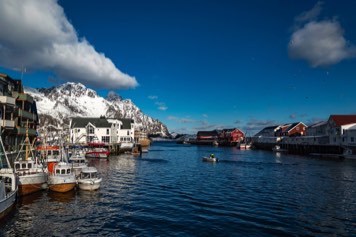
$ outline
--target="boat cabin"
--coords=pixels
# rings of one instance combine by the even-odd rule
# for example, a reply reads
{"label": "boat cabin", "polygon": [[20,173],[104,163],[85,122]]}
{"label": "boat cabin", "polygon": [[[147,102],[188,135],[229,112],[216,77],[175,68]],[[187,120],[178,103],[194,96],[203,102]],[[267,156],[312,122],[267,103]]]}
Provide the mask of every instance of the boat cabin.
{"label": "boat cabin", "polygon": [[72,173],[71,170],[70,166],[56,166],[55,169],[55,175],[67,175]]}
{"label": "boat cabin", "polygon": [[96,168],[92,167],[86,167],[88,168],[83,168],[81,173],[80,175],[80,179],[94,179],[98,178],[98,176]]}

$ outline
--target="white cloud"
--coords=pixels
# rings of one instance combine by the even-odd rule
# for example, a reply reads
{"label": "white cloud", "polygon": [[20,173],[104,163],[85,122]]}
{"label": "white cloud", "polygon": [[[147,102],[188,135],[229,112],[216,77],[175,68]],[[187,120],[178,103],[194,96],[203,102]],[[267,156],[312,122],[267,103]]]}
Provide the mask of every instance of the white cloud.
{"label": "white cloud", "polygon": [[152,95],[151,95],[147,97],[151,100],[155,100],[158,99],[158,96]]}
{"label": "white cloud", "polygon": [[330,20],[316,21],[316,19],[321,10],[321,4],[319,1],[315,7],[311,10],[302,14],[296,18],[296,23],[299,24],[303,22],[306,24],[296,27],[291,37],[288,47],[290,57],[294,59],[305,59],[312,67],[325,66],[335,64],[345,59],[356,57],[356,51],[354,46],[344,38],[344,31],[343,29],[337,20]]}
{"label": "white cloud", "polygon": [[0,64],[5,67],[12,68],[17,68],[23,66],[32,70],[51,70],[64,80],[75,81],[101,88],[121,89],[122,88],[135,88],[138,84],[136,79],[120,71],[109,58],[105,57],[105,55],[96,51],[94,47],[85,39],[79,39],[77,34],[73,26],[66,17],[63,8],[57,4],[57,0],[0,0]]}
{"label": "white cloud", "polygon": [[294,21],[301,23],[311,21],[316,19],[319,15],[322,9],[323,2],[320,1],[315,4],[315,5],[311,10],[307,11],[306,11],[302,13],[294,19],[296,20]]}
{"label": "white cloud", "polygon": [[168,108],[165,104],[164,102],[156,102],[155,104],[157,105],[159,110],[164,111],[166,111]]}

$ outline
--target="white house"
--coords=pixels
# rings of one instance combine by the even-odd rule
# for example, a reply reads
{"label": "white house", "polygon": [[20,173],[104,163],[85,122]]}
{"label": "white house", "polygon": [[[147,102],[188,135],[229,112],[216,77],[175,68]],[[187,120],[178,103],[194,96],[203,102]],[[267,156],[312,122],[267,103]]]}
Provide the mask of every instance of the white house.
{"label": "white house", "polygon": [[[327,126],[326,130],[328,135],[329,135],[329,143],[333,145],[346,145],[348,144],[346,136],[346,131],[350,130],[350,134],[353,132],[349,129],[356,125],[356,115],[331,115],[328,120],[327,122]],[[351,136],[350,139],[351,141]]]}
{"label": "white house", "polygon": [[107,144],[111,144],[130,141],[134,141],[134,121],[131,119],[119,119],[100,117],[101,118],[79,117],[71,118],[69,127],[70,129],[70,142],[72,143],[87,144],[88,142],[97,141],[103,142]]}

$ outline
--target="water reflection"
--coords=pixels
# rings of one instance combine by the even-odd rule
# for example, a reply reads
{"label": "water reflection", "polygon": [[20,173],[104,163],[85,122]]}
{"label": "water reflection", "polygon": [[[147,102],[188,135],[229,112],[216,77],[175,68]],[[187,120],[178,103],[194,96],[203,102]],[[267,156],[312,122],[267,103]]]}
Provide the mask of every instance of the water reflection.
{"label": "water reflection", "polygon": [[75,197],[76,193],[76,189],[74,189],[68,192],[62,193],[58,192],[48,191],[47,194],[49,202],[69,203],[73,201]]}

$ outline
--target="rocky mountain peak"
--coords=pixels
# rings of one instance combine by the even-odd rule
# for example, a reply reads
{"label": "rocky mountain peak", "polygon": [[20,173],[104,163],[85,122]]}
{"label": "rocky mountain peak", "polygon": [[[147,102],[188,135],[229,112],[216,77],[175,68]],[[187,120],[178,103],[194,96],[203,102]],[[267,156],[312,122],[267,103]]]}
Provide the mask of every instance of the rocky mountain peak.
{"label": "rocky mountain peak", "polygon": [[69,123],[70,117],[97,117],[104,116],[110,118],[129,118],[134,119],[136,123],[149,133],[160,134],[167,137],[169,134],[167,127],[158,120],[146,115],[129,99],[124,99],[114,92],[109,92],[107,99],[100,96],[93,90],[85,87],[83,84],[79,83],[68,82],[66,83],[55,87],[47,88],[40,88],[36,89],[30,88],[25,88],[25,92],[29,94],[35,99],[40,120],[40,126],[46,124],[47,126],[50,124],[59,127],[66,127]]}

